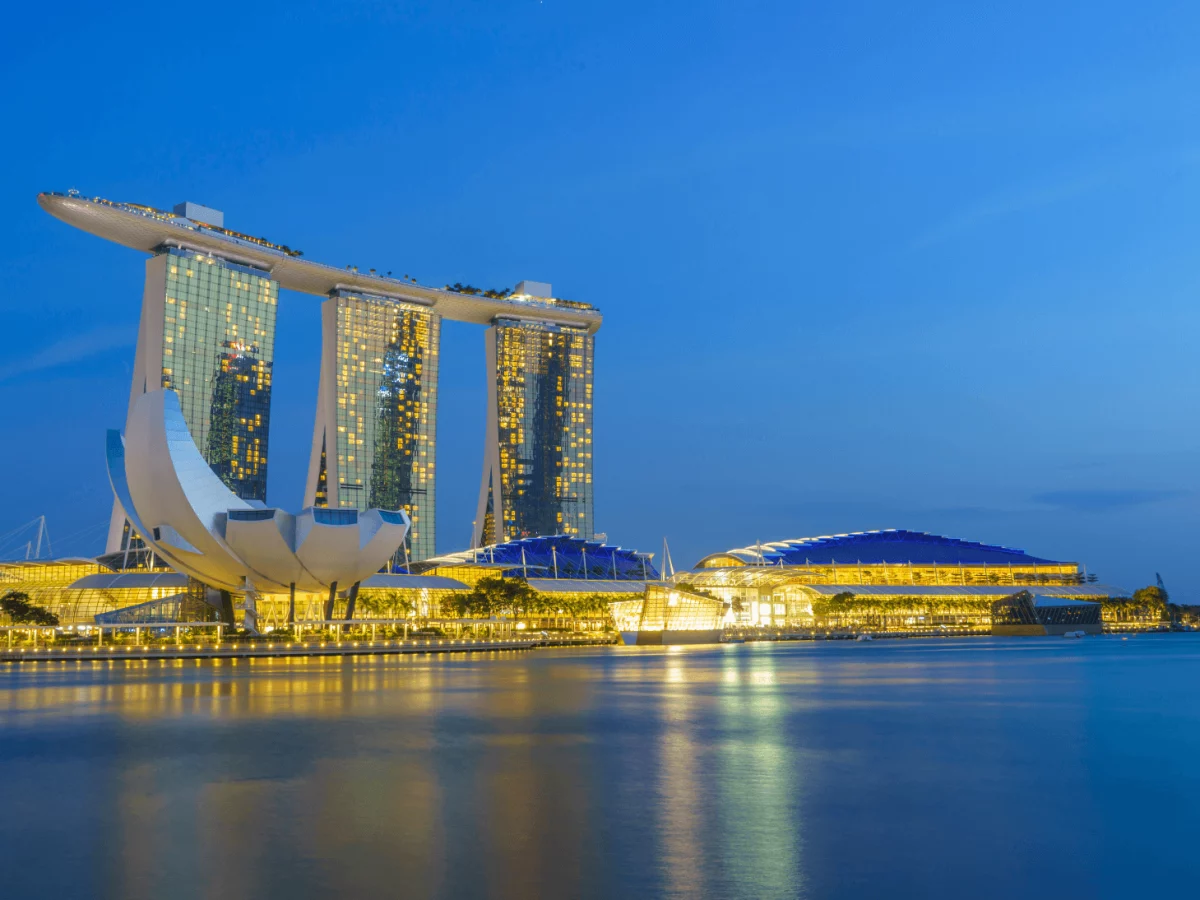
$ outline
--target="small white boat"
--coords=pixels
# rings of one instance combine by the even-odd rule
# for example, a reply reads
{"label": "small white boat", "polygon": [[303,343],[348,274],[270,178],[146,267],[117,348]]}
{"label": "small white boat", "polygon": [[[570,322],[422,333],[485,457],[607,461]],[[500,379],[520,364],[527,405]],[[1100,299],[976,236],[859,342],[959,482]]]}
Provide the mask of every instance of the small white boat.
{"label": "small white boat", "polygon": [[1085,632],[1081,630],[1065,632],[1063,636],[1065,638],[1072,638],[1077,639],[1085,637]]}
{"label": "small white boat", "polygon": [[856,641],[861,642],[866,642],[873,641],[872,635],[868,634],[859,634],[855,639]]}

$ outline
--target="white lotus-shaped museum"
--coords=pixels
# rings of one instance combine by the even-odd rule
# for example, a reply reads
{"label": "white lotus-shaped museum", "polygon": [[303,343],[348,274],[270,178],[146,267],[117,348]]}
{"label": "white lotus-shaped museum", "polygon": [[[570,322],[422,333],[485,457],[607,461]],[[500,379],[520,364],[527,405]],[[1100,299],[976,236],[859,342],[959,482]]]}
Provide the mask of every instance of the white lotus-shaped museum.
{"label": "white lotus-shaped museum", "polygon": [[402,543],[411,522],[403,511],[341,509],[312,507],[295,514],[245,501],[231,492],[203,459],[186,426],[176,392],[156,389],[141,396],[133,405],[124,436],[113,430],[108,431],[107,450],[109,476],[116,499],[130,522],[147,544],[171,566],[211,587],[247,596],[247,611],[252,610],[256,593],[333,592],[351,587],[381,570]]}

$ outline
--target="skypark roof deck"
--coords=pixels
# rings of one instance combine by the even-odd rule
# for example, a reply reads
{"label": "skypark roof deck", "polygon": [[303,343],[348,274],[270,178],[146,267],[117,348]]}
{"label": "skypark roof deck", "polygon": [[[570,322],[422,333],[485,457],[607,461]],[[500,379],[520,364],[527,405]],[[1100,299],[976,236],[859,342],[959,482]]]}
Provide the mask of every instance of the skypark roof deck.
{"label": "skypark roof deck", "polygon": [[534,319],[538,321],[584,328],[594,335],[603,320],[599,310],[574,302],[517,295],[502,299],[431,288],[387,276],[360,272],[308,260],[291,248],[149,207],[52,192],[38,194],[38,204],[47,212],[74,227],[122,245],[148,253],[156,252],[163,247],[182,247],[267,271],[283,288],[323,297],[338,289],[384,296],[425,306],[447,319],[488,325],[498,316]]}

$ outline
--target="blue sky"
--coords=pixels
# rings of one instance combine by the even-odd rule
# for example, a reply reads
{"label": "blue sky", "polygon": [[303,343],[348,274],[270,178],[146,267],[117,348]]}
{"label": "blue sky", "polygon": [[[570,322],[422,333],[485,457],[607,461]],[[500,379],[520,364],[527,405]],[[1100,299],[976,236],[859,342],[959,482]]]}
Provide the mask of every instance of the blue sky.
{"label": "blue sky", "polygon": [[[0,363],[1,465],[8,474],[0,533],[45,512],[58,553],[97,553],[110,501],[101,452],[104,428],[122,425],[140,299],[143,257],[70,228],[38,210],[36,192],[67,189],[166,208],[186,198],[225,210],[228,226],[286,243],[321,261],[406,272],[427,284],[510,286],[524,278],[553,282],[558,295],[596,303],[607,316],[596,347],[596,526],[624,545],[656,550],[667,535],[677,564],[730,545],[889,526],[933,531],[1082,562],[1104,580],[1136,588],[1161,573],[1175,595],[1200,602],[1197,452],[1200,204],[1200,14],[1192,3],[1011,3],[978,10],[961,3],[495,2],[209,4],[204,6],[43,4],[8,12],[0,43],[6,140],[0,143],[0,299],[8,354]],[[439,550],[467,544],[481,465],[485,397],[482,329],[448,322],[443,330],[438,499]],[[279,314],[268,500],[288,507],[300,504],[316,386],[318,300],[284,292]]]}

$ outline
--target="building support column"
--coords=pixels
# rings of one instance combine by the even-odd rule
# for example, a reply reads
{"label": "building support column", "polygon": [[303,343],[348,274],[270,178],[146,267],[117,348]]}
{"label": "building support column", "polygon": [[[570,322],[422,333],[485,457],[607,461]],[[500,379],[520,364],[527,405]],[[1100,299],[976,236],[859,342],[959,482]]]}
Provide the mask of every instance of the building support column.
{"label": "building support column", "polygon": [[249,579],[246,578],[243,608],[244,612],[243,621],[243,629],[255,635],[259,634],[259,624],[257,604],[258,594],[256,589]]}
{"label": "building support column", "polygon": [[226,590],[220,590],[221,610],[221,621],[225,624],[231,627],[234,625],[234,614],[232,596],[230,592]]}
{"label": "building support column", "polygon": [[330,586],[328,598],[325,605],[324,616],[324,621],[331,621],[332,619],[337,589],[337,583],[335,580]]}
{"label": "building support column", "polygon": [[353,619],[360,582],[355,582],[351,587],[348,593],[348,598],[345,618],[348,622]]}
{"label": "building support column", "polygon": [[289,586],[289,605],[287,619],[287,624],[290,626],[295,624],[295,600],[296,586],[293,581]]}

